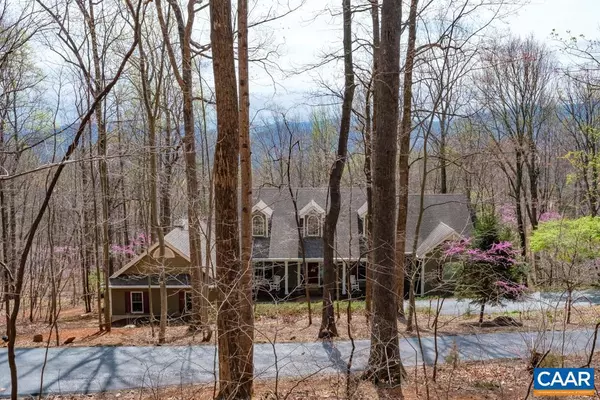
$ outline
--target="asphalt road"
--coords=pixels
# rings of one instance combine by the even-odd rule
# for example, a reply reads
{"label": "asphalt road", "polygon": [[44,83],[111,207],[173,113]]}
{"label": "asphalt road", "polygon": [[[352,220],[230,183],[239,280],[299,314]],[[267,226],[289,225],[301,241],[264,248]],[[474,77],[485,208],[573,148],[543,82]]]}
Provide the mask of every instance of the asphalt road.
{"label": "asphalt road", "polygon": [[[82,393],[184,384],[213,382],[215,378],[215,348],[209,345],[203,346],[161,347],[70,347],[49,349],[42,390],[46,394]],[[557,351],[564,345],[564,354],[590,352],[593,330],[577,330],[579,331],[532,333],[505,333],[438,337],[439,361],[443,362],[456,343],[461,360],[484,360],[510,358],[526,358],[532,346],[542,352],[551,347]],[[273,378],[278,373],[280,377],[304,377],[317,373],[345,373],[352,347],[350,342],[315,342],[307,343],[256,344],[255,349],[255,376],[262,378]],[[40,390],[41,369],[46,349],[17,349],[17,359],[19,375],[19,392],[23,395],[37,394]],[[424,362],[431,363],[434,358],[434,338],[423,338],[423,357],[415,338],[400,339],[402,360],[406,366]],[[359,371],[365,368],[368,358],[369,340],[355,341],[352,370]],[[6,349],[0,350],[0,396],[8,397],[10,390],[10,380]]]}

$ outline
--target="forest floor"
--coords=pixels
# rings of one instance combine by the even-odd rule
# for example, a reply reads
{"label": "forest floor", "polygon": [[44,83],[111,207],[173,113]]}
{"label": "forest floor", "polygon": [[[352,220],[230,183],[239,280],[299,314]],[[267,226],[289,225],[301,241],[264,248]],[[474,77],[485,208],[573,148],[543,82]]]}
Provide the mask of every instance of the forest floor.
{"label": "forest floor", "polygon": [[[314,376],[300,381],[292,379],[268,380],[255,380],[253,398],[263,400],[280,399],[293,400],[308,399],[404,399],[408,400],[427,399],[463,400],[498,399],[509,400],[526,398],[533,376],[527,371],[528,364],[527,360],[513,359],[514,360],[466,362],[458,360],[454,363],[443,364],[438,367],[436,382],[432,382],[432,366],[427,367],[429,397],[427,393],[422,366],[406,368],[408,378],[400,389],[379,390],[371,383],[360,380],[360,375],[355,374],[351,375],[349,387],[345,374],[318,376]],[[81,399],[100,400],[147,400],[160,399],[169,400],[214,399],[215,385],[188,385],[172,387],[117,391],[83,395],[66,395],[46,397],[49,400],[77,400]],[[579,367],[587,362],[583,356],[567,356],[564,360],[565,367]],[[600,381],[600,369],[596,369],[596,382]],[[568,399],[589,399],[590,397],[573,397]],[[600,353],[595,353],[595,358],[600,357]]]}
{"label": "forest floor", "polygon": [[[527,311],[485,314],[484,326],[479,325],[477,313],[466,313],[462,315],[439,315],[437,335],[476,334],[503,332],[522,332],[564,329],[565,310],[561,307],[551,312]],[[309,323],[306,303],[297,302],[274,305],[262,303],[256,305],[255,314],[255,343],[286,342],[312,342],[317,340],[320,324],[320,303],[313,303],[312,308],[313,316],[311,325]],[[75,337],[71,346],[145,346],[155,344],[157,340],[158,326],[153,327],[156,335],[152,336],[152,328],[147,325],[132,327],[113,327],[110,333],[98,331],[97,315],[93,313],[84,314],[82,308],[74,307],[61,311],[58,323],[59,338],[58,342],[61,346],[67,338]],[[45,321],[30,322],[23,318],[18,325],[17,347],[43,347],[47,345],[51,327]],[[565,329],[576,329],[593,327],[600,319],[600,305],[582,307],[574,306],[570,323]],[[201,344],[201,337],[190,332],[186,324],[174,322],[169,324],[166,334],[167,345],[182,345]],[[368,339],[370,330],[365,313],[364,302],[357,301],[352,303],[350,330],[353,339]],[[434,335],[435,309],[428,307],[417,307],[417,315],[420,335],[425,337]],[[339,337],[335,340],[349,340],[348,319],[346,311],[347,303],[340,301],[337,323]],[[501,315],[510,316],[523,326],[490,326],[492,319]],[[399,322],[399,330],[404,337],[416,336],[416,332],[405,333],[405,323]],[[34,334],[42,334],[44,341],[40,343],[33,343]],[[56,336],[52,334],[49,345],[53,347],[57,345]],[[0,334],[4,334],[5,326],[0,323]],[[0,341],[0,347],[6,345]]]}

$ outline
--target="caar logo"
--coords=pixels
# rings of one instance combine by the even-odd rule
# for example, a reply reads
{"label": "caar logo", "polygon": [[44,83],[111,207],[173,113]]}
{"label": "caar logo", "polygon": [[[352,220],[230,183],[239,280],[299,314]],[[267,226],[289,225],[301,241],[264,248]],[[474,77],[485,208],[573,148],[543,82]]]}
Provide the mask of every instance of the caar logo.
{"label": "caar logo", "polygon": [[534,368],[534,396],[571,396],[575,395],[584,396],[591,396],[595,395],[594,377],[594,368]]}

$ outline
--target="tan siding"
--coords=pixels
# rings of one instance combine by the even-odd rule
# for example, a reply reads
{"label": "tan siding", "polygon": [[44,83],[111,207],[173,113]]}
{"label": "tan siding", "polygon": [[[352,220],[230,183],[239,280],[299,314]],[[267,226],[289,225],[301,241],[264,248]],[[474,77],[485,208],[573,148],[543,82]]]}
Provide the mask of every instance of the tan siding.
{"label": "tan siding", "polygon": [[[115,317],[123,315],[126,315],[126,307],[125,305],[126,299],[125,292],[140,291],[147,293],[147,289],[111,289],[112,297],[112,313]],[[185,289],[167,289],[168,303],[167,301],[168,311],[167,309],[169,315],[174,315],[179,314],[179,292]],[[152,307],[155,315],[158,316],[160,309],[160,292],[158,288],[152,288]],[[149,309],[148,311],[144,314],[149,314]],[[139,314],[131,314],[134,315],[141,315]]]}
{"label": "tan siding", "polygon": [[111,301],[112,309],[112,315],[125,315],[125,290],[115,289],[111,289],[111,293],[112,297]]}

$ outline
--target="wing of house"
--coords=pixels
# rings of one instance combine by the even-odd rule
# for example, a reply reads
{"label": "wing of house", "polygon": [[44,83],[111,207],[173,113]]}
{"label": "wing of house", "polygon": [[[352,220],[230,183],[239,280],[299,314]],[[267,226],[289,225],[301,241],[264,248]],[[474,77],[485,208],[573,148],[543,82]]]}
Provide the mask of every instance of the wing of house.
{"label": "wing of house", "polygon": [[[109,278],[109,294],[111,298],[111,313],[113,322],[126,319],[148,318],[152,310],[155,315],[159,315],[160,299],[159,274],[164,269],[166,276],[168,315],[174,317],[185,315],[191,308],[191,283],[189,235],[187,220],[183,219],[176,223],[174,229],[164,237],[165,245],[164,262],[160,263],[159,246],[156,242],[142,253],[131,260]],[[201,242],[202,252],[202,266],[211,265],[209,279],[214,277],[214,269],[210,258],[206,258],[206,239]],[[212,260],[214,260],[214,246],[211,246]],[[201,222],[201,229],[206,230],[206,224]]]}

